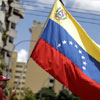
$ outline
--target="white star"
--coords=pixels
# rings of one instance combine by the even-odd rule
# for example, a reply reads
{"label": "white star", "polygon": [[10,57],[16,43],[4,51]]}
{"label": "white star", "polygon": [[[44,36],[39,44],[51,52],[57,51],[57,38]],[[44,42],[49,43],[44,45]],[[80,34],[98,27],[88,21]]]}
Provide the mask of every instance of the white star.
{"label": "white star", "polygon": [[72,45],[73,45],[72,41],[69,41],[69,44]]}
{"label": "white star", "polygon": [[75,48],[78,48],[77,44],[76,46],[75,44]]}
{"label": "white star", "polygon": [[87,65],[86,61],[84,61],[83,64],[86,65]]}
{"label": "white star", "polygon": [[83,51],[79,50],[79,53],[82,54],[82,52]]}
{"label": "white star", "polygon": [[85,57],[83,56],[80,57],[83,59],[85,59]]}
{"label": "white star", "polygon": [[84,66],[82,66],[83,70],[86,70],[86,67]]}
{"label": "white star", "polygon": [[60,42],[57,46],[58,47],[62,46],[61,45]]}
{"label": "white star", "polygon": [[66,44],[68,42],[65,40],[61,42],[64,44]]}

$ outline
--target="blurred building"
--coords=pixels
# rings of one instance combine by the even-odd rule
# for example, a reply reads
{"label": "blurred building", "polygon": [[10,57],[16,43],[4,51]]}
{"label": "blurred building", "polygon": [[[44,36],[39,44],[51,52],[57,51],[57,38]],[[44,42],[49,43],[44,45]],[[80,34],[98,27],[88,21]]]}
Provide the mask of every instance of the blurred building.
{"label": "blurred building", "polygon": [[25,87],[26,73],[26,68],[25,63],[21,62],[17,62],[17,52],[13,52],[12,56],[13,62],[12,60],[13,64],[12,62],[11,73],[11,79],[10,79],[8,87],[12,89],[14,89],[16,86],[16,90],[18,97],[19,98],[23,96],[23,88]]}
{"label": "blurred building", "polygon": [[8,5],[6,0],[0,0],[0,58],[3,58],[4,56],[4,51],[2,50],[3,48],[3,30],[7,29],[6,28],[6,24],[5,17],[6,19],[6,14],[8,11]]}
{"label": "blurred building", "polygon": [[18,23],[21,18],[25,18],[24,17],[25,12],[22,6],[19,1],[20,0],[0,0],[0,55],[2,55],[4,59],[5,59],[7,64],[10,65],[9,63],[10,63],[9,59],[11,56],[11,52],[12,52],[14,48],[14,43],[13,45],[14,37],[15,39],[17,35],[16,24],[18,24]]}
{"label": "blurred building", "polygon": [[[30,59],[27,65],[26,81],[26,87],[28,87],[35,93],[36,93],[43,87],[48,87],[49,89],[54,88],[55,92],[58,93],[60,93],[58,92],[62,89],[62,85],[56,80],[45,71],[41,68],[30,58]],[[31,37],[30,50],[30,55],[32,51],[36,43],[36,42],[39,38],[44,27],[44,24],[39,22],[34,21],[34,26],[30,29],[31,33]]]}

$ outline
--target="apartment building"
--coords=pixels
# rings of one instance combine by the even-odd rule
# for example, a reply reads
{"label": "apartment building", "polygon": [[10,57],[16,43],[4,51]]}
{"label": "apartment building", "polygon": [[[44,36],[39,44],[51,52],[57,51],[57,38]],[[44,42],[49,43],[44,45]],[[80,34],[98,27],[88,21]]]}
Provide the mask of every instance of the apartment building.
{"label": "apartment building", "polygon": [[[18,94],[17,93],[19,99],[20,98],[23,96],[23,90],[25,87],[26,73],[25,63],[21,62],[17,62],[15,74],[14,85],[16,86],[16,90]],[[25,69],[24,70],[24,68],[25,68]]]}
{"label": "apartment building", "polygon": [[16,87],[17,97],[20,98],[21,98],[23,94],[23,88],[25,87],[26,73],[27,70],[26,69],[25,63],[21,62],[17,62],[17,52],[13,52],[12,56],[13,62],[12,60],[13,64],[12,62],[11,73],[12,75],[11,76],[8,87],[12,89],[15,89]]}
{"label": "apartment building", "polygon": [[16,24],[18,24],[20,19],[23,18],[24,18],[25,11],[19,1],[20,0],[0,0],[0,54],[2,54],[5,59],[5,60],[8,65],[10,65],[9,63],[12,61],[9,61],[9,59],[11,56],[11,54],[14,49],[14,43],[13,45],[14,37],[15,39],[17,35]]}
{"label": "apartment building", "polygon": [[[5,16],[6,16],[6,13],[8,11],[8,5],[7,5],[7,1],[6,0],[0,0],[0,56],[2,56],[1,59],[4,55],[3,55],[4,54],[2,48],[3,48],[3,40],[2,37],[3,37],[3,29],[6,29],[6,24],[5,24]],[[2,55],[1,54],[2,54]]]}
{"label": "apartment building", "polygon": [[[30,58],[30,59],[27,65],[26,81],[25,83],[26,87],[28,87],[35,93],[36,93],[43,87],[48,87],[49,89],[54,88],[55,92],[58,93],[59,93],[59,92],[62,88],[62,84],[61,84],[46,72],[41,68]],[[32,51],[36,43],[36,42],[39,38],[43,29],[44,25],[43,23],[38,22],[34,21],[34,24],[32,28],[30,29],[32,37],[31,35],[30,51],[30,55]]]}

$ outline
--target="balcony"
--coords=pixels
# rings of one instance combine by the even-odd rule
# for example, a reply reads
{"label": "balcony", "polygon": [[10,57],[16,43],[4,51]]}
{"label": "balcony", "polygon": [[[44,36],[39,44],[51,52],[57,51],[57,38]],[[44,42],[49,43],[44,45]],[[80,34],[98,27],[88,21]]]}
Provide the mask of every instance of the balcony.
{"label": "balcony", "polygon": [[19,23],[20,17],[15,15],[13,15],[8,18],[9,21],[14,23],[17,24]]}
{"label": "balcony", "polygon": [[14,38],[16,38],[17,34],[17,31],[14,29],[10,29],[9,32],[8,30],[6,34],[11,37]]}
{"label": "balcony", "polygon": [[7,41],[7,45],[3,48],[6,50],[12,52],[14,48],[14,44]]}
{"label": "balcony", "polygon": [[25,12],[24,8],[22,6],[18,1],[15,1],[11,3],[11,7],[14,9],[13,13],[18,16],[20,16],[20,18],[24,18]]}

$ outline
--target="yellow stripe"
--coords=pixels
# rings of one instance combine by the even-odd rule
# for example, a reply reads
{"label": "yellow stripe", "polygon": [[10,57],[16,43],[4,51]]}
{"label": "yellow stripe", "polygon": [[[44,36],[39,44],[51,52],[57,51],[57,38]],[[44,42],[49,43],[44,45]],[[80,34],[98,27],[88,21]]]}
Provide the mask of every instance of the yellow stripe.
{"label": "yellow stripe", "polygon": [[[61,1],[57,0],[56,1],[53,8],[49,18],[51,19],[63,27],[79,45],[87,52],[98,61],[100,62],[100,49],[94,42],[87,34],[84,30],[79,24],[69,13],[60,2]],[[59,7],[64,10],[66,14],[65,17],[68,19],[62,19],[58,16],[57,15],[56,11],[60,9],[58,9]]]}

